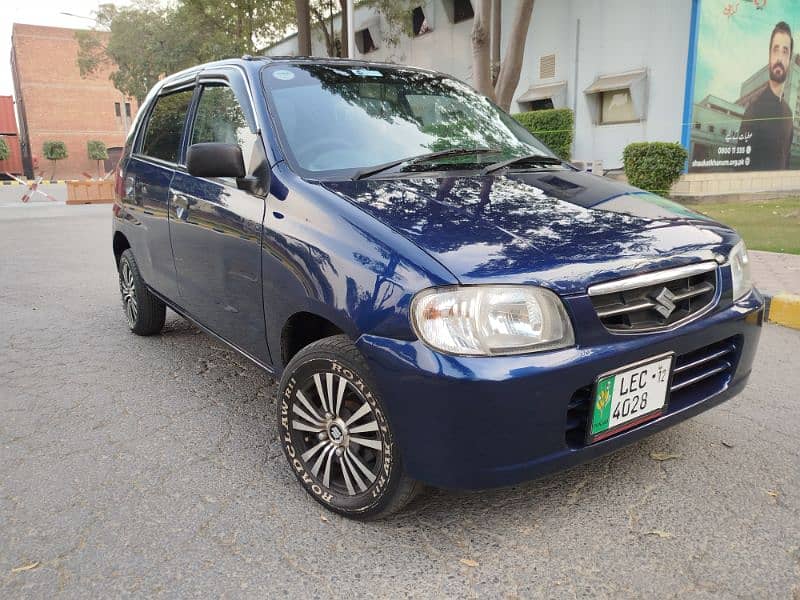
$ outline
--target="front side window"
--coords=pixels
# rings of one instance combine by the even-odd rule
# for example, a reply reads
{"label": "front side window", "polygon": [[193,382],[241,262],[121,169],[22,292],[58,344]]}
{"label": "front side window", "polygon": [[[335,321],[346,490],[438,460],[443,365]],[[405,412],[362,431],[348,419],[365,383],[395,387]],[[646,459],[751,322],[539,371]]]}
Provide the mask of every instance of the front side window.
{"label": "front side window", "polygon": [[158,98],[149,118],[141,150],[143,155],[173,163],[177,163],[182,138],[188,110],[194,91],[190,89],[165,95]]}
{"label": "front side window", "polygon": [[250,130],[241,107],[231,88],[221,84],[203,86],[198,105],[191,137],[190,144],[212,142],[236,144],[241,148],[246,169],[251,170],[253,154],[258,142],[258,136]]}
{"label": "front side window", "polygon": [[[534,136],[486,98],[476,93],[465,84],[440,75],[399,68],[291,64],[269,67],[263,71],[263,80],[286,152],[301,172],[310,175],[333,177],[395,160],[453,149],[474,149],[482,152],[435,161],[437,168],[465,168],[533,154],[553,156]],[[415,165],[415,170],[423,170],[424,165]]]}

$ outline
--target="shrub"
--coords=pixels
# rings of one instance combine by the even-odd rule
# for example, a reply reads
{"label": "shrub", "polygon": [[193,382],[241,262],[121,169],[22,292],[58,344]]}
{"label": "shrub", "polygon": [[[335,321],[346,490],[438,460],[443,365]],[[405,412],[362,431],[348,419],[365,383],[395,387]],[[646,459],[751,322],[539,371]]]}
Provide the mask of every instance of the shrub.
{"label": "shrub", "polygon": [[45,159],[52,161],[53,168],[51,174],[51,179],[55,179],[56,162],[68,157],[67,149],[65,143],[62,141],[45,141],[43,144],[43,154]]}
{"label": "shrub", "polygon": [[10,154],[10,150],[8,145],[4,137],[0,136],[0,160],[5,160],[9,158]]}
{"label": "shrub", "polygon": [[629,183],[634,186],[664,196],[668,196],[670,189],[680,176],[684,168],[688,156],[686,151],[679,143],[653,142],[630,143],[625,149],[623,154],[624,170]]}
{"label": "shrub", "polygon": [[108,158],[107,148],[104,142],[97,140],[91,140],[87,142],[88,159],[97,161],[97,168],[98,178],[100,178],[100,172],[101,170],[100,163]]}
{"label": "shrub", "polygon": [[552,150],[558,156],[564,160],[571,160],[571,147],[574,136],[574,115],[571,109],[550,109],[525,112],[513,115],[514,118]]}
{"label": "shrub", "polygon": [[104,142],[97,140],[91,140],[87,142],[88,156],[90,160],[94,160],[99,161],[108,159],[107,147]]}

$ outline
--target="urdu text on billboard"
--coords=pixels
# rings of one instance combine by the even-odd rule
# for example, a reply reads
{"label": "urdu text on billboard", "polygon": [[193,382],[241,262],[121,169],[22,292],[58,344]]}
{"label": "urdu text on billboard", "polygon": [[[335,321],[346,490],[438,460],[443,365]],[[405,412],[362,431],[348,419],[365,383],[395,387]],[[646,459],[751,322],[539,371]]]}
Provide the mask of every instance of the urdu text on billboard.
{"label": "urdu text on billboard", "polygon": [[694,172],[716,172],[800,169],[800,63],[794,41],[800,29],[800,0],[742,0],[735,2],[716,0],[701,0],[696,28],[696,42],[689,156],[689,171]]}

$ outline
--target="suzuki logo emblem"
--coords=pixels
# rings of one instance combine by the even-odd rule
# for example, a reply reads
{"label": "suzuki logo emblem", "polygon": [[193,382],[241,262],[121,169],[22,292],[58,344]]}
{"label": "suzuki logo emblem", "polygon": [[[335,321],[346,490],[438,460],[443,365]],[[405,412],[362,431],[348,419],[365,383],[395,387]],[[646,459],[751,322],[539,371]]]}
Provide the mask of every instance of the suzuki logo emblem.
{"label": "suzuki logo emblem", "polygon": [[666,319],[673,313],[676,307],[675,302],[674,303],[676,297],[668,288],[664,287],[657,295],[650,297],[656,304],[653,308]]}

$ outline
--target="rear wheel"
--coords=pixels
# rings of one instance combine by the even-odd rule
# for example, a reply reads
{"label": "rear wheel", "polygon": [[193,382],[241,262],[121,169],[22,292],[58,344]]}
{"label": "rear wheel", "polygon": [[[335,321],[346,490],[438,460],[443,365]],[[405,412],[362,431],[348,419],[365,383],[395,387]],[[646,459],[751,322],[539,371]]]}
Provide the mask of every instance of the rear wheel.
{"label": "rear wheel", "polygon": [[140,275],[133,253],[130,249],[126,249],[121,255],[118,268],[119,274],[119,284],[123,307],[128,324],[131,330],[138,335],[147,336],[159,333],[163,327],[165,321],[166,307],[164,303],[150,292]]}
{"label": "rear wheel", "polygon": [[401,509],[418,493],[420,485],[406,476],[387,416],[364,359],[347,336],[339,335],[315,342],[299,352],[286,367],[279,389],[278,416],[284,452],[297,478],[313,498],[331,510],[348,517],[363,519],[384,517]]}

